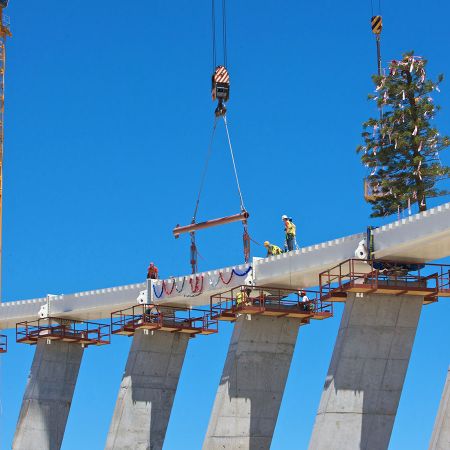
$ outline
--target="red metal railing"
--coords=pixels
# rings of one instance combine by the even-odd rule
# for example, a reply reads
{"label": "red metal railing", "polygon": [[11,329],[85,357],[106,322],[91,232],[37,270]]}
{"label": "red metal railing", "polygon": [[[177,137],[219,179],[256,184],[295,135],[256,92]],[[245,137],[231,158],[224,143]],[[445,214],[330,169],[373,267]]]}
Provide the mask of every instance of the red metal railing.
{"label": "red metal railing", "polygon": [[0,335],[0,353],[6,353],[7,351],[7,336],[5,335]]}
{"label": "red metal railing", "polygon": [[175,307],[151,304],[153,305],[136,305],[122,310],[116,311],[111,314],[111,328],[113,334],[127,332],[131,333],[140,328],[150,328],[154,329],[169,328],[174,328],[180,331],[184,329],[197,331],[200,333],[214,333],[218,332],[218,323],[217,319],[212,318],[209,310]]}
{"label": "red metal railing", "polygon": [[160,328],[162,325],[162,317],[159,310],[155,310],[148,305],[136,305],[131,307],[111,313],[111,332],[114,334],[127,330],[134,332],[136,329],[145,325],[148,326],[152,325],[156,328]]}
{"label": "red metal railing", "polygon": [[[225,313],[234,313],[244,309],[250,306],[261,312],[268,311],[275,311],[287,314],[291,312],[305,312],[312,316],[326,313],[333,316],[333,303],[322,301],[319,292],[308,290],[297,290],[268,287],[247,286],[243,285],[221,293],[211,296],[210,301],[211,314],[215,317],[218,317]],[[306,298],[305,296],[300,294],[306,294]]]}
{"label": "red metal railing", "polygon": [[16,324],[16,341],[19,343],[27,343],[32,344],[37,342],[41,338],[56,340],[63,340],[67,342],[81,343],[86,346],[91,345],[102,345],[110,343],[110,326],[111,325],[63,318],[52,317],[43,319],[39,319],[35,321],[29,321],[21,322]]}
{"label": "red metal railing", "polygon": [[342,292],[360,285],[366,291],[375,291],[380,288],[399,288],[418,289],[423,288],[430,291],[429,297],[436,296],[446,291],[450,293],[449,283],[450,279],[450,266],[441,264],[417,264],[380,260],[369,260],[349,259],[319,274],[319,281],[320,297],[327,300],[333,292]]}

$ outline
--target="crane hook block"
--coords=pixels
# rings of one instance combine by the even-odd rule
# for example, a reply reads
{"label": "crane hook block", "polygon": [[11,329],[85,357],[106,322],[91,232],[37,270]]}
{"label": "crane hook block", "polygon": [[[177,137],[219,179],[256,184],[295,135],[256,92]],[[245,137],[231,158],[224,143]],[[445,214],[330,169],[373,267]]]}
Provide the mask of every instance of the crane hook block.
{"label": "crane hook block", "polygon": [[212,101],[219,100],[219,102],[224,102],[228,101],[229,97],[230,85],[230,79],[229,74],[227,70],[224,66],[218,66],[212,76]]}
{"label": "crane hook block", "polygon": [[380,15],[376,15],[378,16],[373,16],[371,19],[371,24],[372,32],[377,35],[380,35],[382,30],[382,16]]}

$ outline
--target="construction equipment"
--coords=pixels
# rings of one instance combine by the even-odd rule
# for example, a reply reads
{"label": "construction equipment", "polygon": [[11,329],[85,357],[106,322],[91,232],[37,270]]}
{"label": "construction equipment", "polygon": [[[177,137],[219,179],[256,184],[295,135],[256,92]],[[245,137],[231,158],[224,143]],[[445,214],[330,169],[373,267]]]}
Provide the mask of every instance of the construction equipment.
{"label": "construction equipment", "polygon": [[[248,232],[247,223],[249,215],[245,207],[239,181],[226,115],[227,110],[225,103],[229,100],[230,86],[230,77],[226,67],[227,63],[226,28],[226,0],[222,0],[222,27],[223,35],[222,39],[223,49],[223,65],[217,65],[216,56],[216,26],[215,3],[216,0],[212,0],[212,44],[213,54],[212,97],[213,101],[219,101],[215,111],[215,118],[206,160],[203,172],[193,217],[190,225],[183,226],[177,225],[173,230],[174,238],[178,238],[180,234],[189,233],[191,238],[190,253],[190,262],[193,274],[198,272],[198,252],[195,237],[195,232],[199,230],[225,224],[241,221],[244,227],[243,238],[244,256],[245,262],[248,262],[250,255],[250,237]],[[240,213],[233,215],[198,223],[196,221],[197,214],[201,195],[212,150],[218,118],[223,119],[226,132],[227,140],[230,151],[235,177],[240,200]]]}
{"label": "construction equipment", "polygon": [[130,307],[123,310],[116,311],[111,313],[111,326],[112,334],[131,336],[139,329],[144,330],[144,333],[160,331],[175,333],[187,334],[192,337],[198,334],[205,335],[213,334],[218,332],[218,320],[212,318],[209,310],[197,308],[163,306],[154,304],[144,304]]}
{"label": "construction equipment", "polygon": [[7,351],[7,336],[5,335],[1,335],[0,333],[0,353],[6,353]]}
{"label": "construction equipment", "polygon": [[349,259],[319,274],[320,299],[325,302],[346,302],[347,292],[355,292],[359,294],[369,294],[373,293],[398,295],[419,296],[424,297],[423,304],[435,303],[439,297],[450,297],[450,265],[442,264],[428,264],[406,263],[399,261]]}
{"label": "construction equipment", "polygon": [[21,343],[36,345],[39,339],[45,339],[48,345],[54,340],[56,340],[70,343],[79,344],[84,348],[93,345],[99,346],[109,344],[110,342],[110,324],[105,324],[64,318],[52,317],[47,317],[38,320],[21,322],[16,324],[16,342]]}
{"label": "construction equipment", "polygon": [[382,16],[380,15],[375,15],[377,16],[372,16],[371,20],[371,24],[372,32],[376,35],[377,55],[378,71],[378,75],[381,76],[381,68],[382,70],[381,63],[381,57],[380,40],[382,29]]}
{"label": "construction equipment", "polygon": [[217,66],[212,77],[212,97],[213,101],[218,100],[218,105],[216,108],[215,113],[216,117],[224,116],[226,113],[226,107],[224,102],[228,101],[229,97],[230,87],[230,79],[229,74],[227,70],[224,66]]}
{"label": "construction equipment", "polygon": [[308,324],[311,319],[316,320],[322,320],[333,316],[333,305],[330,301],[322,302],[319,292],[313,291],[286,289],[265,286],[263,287],[243,285],[211,296],[210,301],[211,317],[223,321],[229,321],[234,322],[238,316],[243,314],[252,315],[259,315],[275,317],[285,317],[302,319],[300,326]]}
{"label": "construction equipment", "polygon": [[6,18],[3,13],[3,9],[8,6],[8,0],[0,0],[0,302],[1,300],[1,294],[2,280],[1,276],[2,270],[2,213],[3,181],[3,167],[4,133],[4,83],[6,60],[6,38],[12,36]]}

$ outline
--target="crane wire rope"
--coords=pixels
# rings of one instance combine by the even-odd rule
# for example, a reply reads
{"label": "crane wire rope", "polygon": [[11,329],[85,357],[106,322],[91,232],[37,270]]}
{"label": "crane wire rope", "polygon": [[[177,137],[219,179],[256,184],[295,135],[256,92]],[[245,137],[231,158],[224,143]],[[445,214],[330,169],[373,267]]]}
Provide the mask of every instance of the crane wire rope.
{"label": "crane wire rope", "polygon": [[240,199],[241,206],[241,210],[244,211],[246,210],[244,204],[243,198],[240,186],[237,170],[232,146],[230,136],[227,122],[226,115],[224,115],[223,118],[225,126],[228,142],[233,165],[234,173],[236,181]]}
{"label": "crane wire rope", "polygon": [[[217,65],[217,54],[216,21],[216,8],[215,6],[216,0],[212,0],[211,3],[212,17],[211,15],[212,27],[212,53],[213,69],[213,73]],[[223,57],[223,65],[227,68],[227,28],[226,5],[226,0],[222,0],[222,35]]]}
{"label": "crane wire rope", "polygon": [[192,222],[195,223],[200,201],[201,196],[204,186],[206,176],[209,164],[210,159],[212,154],[214,137],[217,125],[217,117],[215,117],[213,127],[209,144],[207,153],[207,157],[205,163],[202,175],[201,177],[200,186],[194,211]]}
{"label": "crane wire rope", "polygon": [[215,7],[215,0],[212,0],[212,60],[213,64],[212,71],[213,73],[216,67],[216,28]]}
{"label": "crane wire rope", "polygon": [[224,66],[228,68],[227,61],[227,32],[226,11],[226,0],[222,0],[222,19],[223,25],[222,23],[223,41],[223,48]]}

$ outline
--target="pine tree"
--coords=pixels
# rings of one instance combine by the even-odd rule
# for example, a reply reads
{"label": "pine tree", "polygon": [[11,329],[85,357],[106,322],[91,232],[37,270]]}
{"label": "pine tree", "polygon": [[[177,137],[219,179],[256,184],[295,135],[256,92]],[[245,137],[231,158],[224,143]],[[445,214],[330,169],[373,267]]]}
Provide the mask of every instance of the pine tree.
{"label": "pine tree", "polygon": [[426,72],[427,61],[411,52],[403,55],[402,60],[390,62],[388,75],[372,76],[377,93],[369,95],[369,99],[376,100],[380,113],[380,118],[371,118],[363,124],[363,137],[365,144],[358,147],[356,152],[361,153],[361,161],[371,172],[366,181],[371,194],[367,201],[372,204],[372,218],[390,215],[407,208],[410,204],[417,203],[419,211],[427,210],[427,199],[448,194],[446,190],[439,190],[436,186],[438,181],[450,178],[450,168],[442,165],[439,156],[440,152],[450,146],[450,137],[440,135],[437,129],[430,124],[439,109],[434,103],[430,93],[434,91],[440,92],[439,87],[444,75],[439,75],[437,82],[427,79]]}

